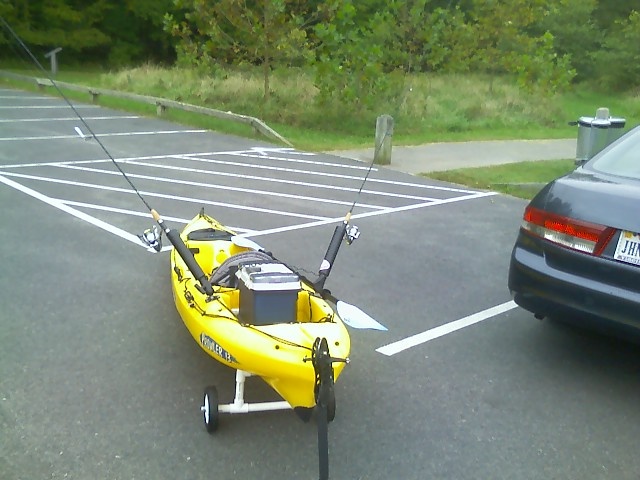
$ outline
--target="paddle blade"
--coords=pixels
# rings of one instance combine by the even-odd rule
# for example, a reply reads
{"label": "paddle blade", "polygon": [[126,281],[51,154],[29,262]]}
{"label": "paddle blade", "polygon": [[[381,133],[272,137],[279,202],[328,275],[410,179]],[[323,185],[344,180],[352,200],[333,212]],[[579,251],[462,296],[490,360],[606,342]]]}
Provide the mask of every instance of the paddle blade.
{"label": "paddle blade", "polygon": [[375,320],[356,306],[347,303],[343,301],[338,301],[336,305],[338,314],[345,324],[356,329],[370,329],[384,331],[388,330],[386,327]]}
{"label": "paddle blade", "polygon": [[252,240],[248,238],[236,235],[231,237],[232,243],[237,246],[245,248],[249,248],[258,251],[263,251],[264,249],[258,244]]}

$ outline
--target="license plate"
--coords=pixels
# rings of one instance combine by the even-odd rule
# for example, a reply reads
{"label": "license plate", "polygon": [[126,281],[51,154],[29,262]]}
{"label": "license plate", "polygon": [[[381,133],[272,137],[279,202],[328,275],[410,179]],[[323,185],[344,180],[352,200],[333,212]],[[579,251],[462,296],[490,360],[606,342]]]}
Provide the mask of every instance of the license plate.
{"label": "license plate", "polygon": [[621,261],[637,265],[640,265],[640,234],[627,231],[622,231],[615,251],[614,258]]}

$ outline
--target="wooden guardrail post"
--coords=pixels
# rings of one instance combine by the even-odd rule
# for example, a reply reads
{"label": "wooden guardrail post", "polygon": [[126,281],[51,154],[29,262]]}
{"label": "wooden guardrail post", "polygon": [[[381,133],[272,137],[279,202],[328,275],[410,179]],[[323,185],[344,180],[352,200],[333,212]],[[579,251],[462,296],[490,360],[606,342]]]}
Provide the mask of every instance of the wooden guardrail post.
{"label": "wooden guardrail post", "polygon": [[98,99],[100,94],[101,93],[95,90],[89,89],[89,92],[91,96],[92,100],[92,104],[94,104],[98,103]]}
{"label": "wooden guardrail post", "polygon": [[163,116],[163,115],[165,112],[167,107],[163,103],[158,101],[157,103],[156,101],[156,106],[157,116]]}
{"label": "wooden guardrail post", "polygon": [[374,159],[373,158],[375,164],[387,165],[391,163],[392,143],[392,139],[394,124],[393,117],[386,114],[378,117],[376,123]]}

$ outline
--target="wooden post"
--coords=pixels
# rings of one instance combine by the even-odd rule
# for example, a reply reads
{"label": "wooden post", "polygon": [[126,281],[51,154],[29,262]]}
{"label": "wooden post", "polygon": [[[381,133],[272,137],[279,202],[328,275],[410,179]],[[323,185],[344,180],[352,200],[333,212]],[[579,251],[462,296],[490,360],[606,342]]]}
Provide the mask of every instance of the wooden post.
{"label": "wooden post", "polygon": [[374,159],[373,158],[375,164],[387,165],[391,163],[392,141],[394,122],[393,117],[386,114],[378,117],[376,123]]}
{"label": "wooden post", "polygon": [[51,70],[52,76],[56,76],[58,71],[57,55],[62,49],[60,46],[44,55],[46,59],[47,58],[50,58],[51,66]]}
{"label": "wooden post", "polygon": [[164,114],[167,106],[160,102],[156,102],[157,112],[157,116],[163,116],[163,114]]}

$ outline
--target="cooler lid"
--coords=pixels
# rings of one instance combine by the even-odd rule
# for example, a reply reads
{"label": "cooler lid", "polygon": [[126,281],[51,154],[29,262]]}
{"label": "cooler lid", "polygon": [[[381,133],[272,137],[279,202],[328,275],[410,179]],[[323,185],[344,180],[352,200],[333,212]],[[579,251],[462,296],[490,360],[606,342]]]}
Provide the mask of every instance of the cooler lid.
{"label": "cooler lid", "polygon": [[293,290],[297,291],[301,288],[299,276],[289,269],[286,265],[278,263],[265,263],[261,264],[256,264],[244,265],[239,268],[236,275],[244,284],[247,288],[256,291],[288,291]]}

